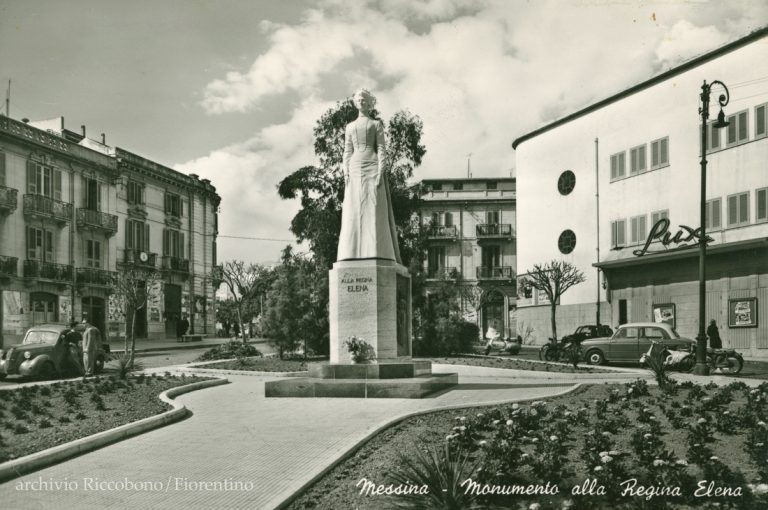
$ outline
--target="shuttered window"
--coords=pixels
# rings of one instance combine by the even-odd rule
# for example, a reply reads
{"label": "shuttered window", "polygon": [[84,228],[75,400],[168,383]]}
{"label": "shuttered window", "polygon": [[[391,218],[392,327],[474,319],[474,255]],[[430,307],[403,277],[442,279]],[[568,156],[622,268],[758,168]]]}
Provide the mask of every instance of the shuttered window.
{"label": "shuttered window", "polygon": [[756,191],[756,221],[761,222],[768,221],[768,188],[763,188]]}
{"label": "shuttered window", "polygon": [[148,252],[150,251],[149,234],[149,225],[137,220],[126,219],[126,249]]}
{"label": "shuttered window", "polygon": [[48,262],[54,262],[54,239],[53,232],[47,230],[31,227],[27,227],[27,259]]}
{"label": "shuttered window", "polygon": [[744,110],[728,117],[729,124],[727,127],[727,146],[735,145],[747,141],[749,136],[748,131],[748,111]]}
{"label": "shuttered window", "polygon": [[626,220],[619,220],[611,222],[611,248],[623,248],[626,244]]}
{"label": "shuttered window", "polygon": [[768,136],[768,117],[767,113],[768,107],[768,103],[755,106],[755,138],[760,138]]}
{"label": "shuttered window", "polygon": [[728,209],[727,218],[729,227],[745,225],[749,223],[749,192],[745,192],[735,195],[729,195],[727,205]]}
{"label": "shuttered window", "polygon": [[613,155],[610,157],[611,179],[617,179],[621,178],[625,176],[625,152],[621,152]]}
{"label": "shuttered window", "polygon": [[41,195],[58,200],[62,200],[62,178],[61,171],[45,165],[32,161],[27,161],[27,193]]}
{"label": "shuttered window", "polygon": [[668,137],[665,137],[651,142],[651,170],[669,165],[669,141]]}
{"label": "shuttered window", "polygon": [[169,256],[184,259],[184,233],[173,229],[164,229],[163,238],[163,256]]}
{"label": "shuttered window", "polygon": [[0,150],[0,186],[6,186],[6,156],[4,152]]}
{"label": "shuttered window", "polygon": [[632,148],[630,151],[630,175],[635,174],[646,171],[646,144],[638,147]]}
{"label": "shuttered window", "polygon": [[102,256],[101,243],[100,241],[88,239],[85,243],[85,252],[86,266],[94,268],[102,268],[101,260]]}
{"label": "shuttered window", "polygon": [[180,196],[174,193],[166,192],[165,197],[165,213],[174,216],[179,217],[183,216],[183,204]]}
{"label": "shuttered window", "polygon": [[722,215],[722,201],[719,197],[708,201],[706,204],[705,217],[705,226],[708,231],[715,230],[719,230],[722,226],[721,213]]}
{"label": "shuttered window", "polygon": [[630,218],[630,244],[638,244],[643,243],[646,239],[647,235],[646,224],[646,215],[638,216]]}

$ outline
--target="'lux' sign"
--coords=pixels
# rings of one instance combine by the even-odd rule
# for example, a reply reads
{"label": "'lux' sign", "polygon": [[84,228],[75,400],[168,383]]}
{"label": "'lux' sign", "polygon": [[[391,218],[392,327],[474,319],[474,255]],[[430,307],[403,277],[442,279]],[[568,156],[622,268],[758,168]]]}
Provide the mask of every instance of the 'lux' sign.
{"label": "'lux' sign", "polygon": [[[670,223],[668,219],[662,218],[655,223],[652,228],[642,249],[632,251],[635,256],[642,256],[649,253],[667,252],[691,247],[701,243],[701,228],[694,229],[688,226],[680,225],[680,229],[676,234],[672,235],[669,231],[669,227]],[[649,251],[650,244],[657,239],[665,248],[671,244],[675,244],[676,248],[654,251]],[[715,240],[707,235],[703,242],[709,243]],[[691,244],[686,244],[692,241],[695,242]]]}

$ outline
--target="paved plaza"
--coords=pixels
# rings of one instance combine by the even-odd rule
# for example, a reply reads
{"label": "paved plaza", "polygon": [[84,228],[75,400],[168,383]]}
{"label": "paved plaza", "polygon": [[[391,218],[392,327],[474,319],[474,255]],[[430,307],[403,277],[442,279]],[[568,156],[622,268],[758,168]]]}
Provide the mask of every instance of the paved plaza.
{"label": "paved plaza", "polygon": [[[207,509],[273,509],[368,435],[396,418],[420,411],[456,406],[547,397],[569,390],[575,382],[605,382],[603,375],[575,380],[553,374],[532,378],[533,372],[436,365],[436,371],[458,371],[462,374],[457,388],[427,399],[265,399],[264,382],[275,377],[229,376],[231,384],[194,392],[177,398],[195,414],[186,420],[101,449],[0,485],[0,499],[6,509],[44,509],[54,503],[58,509],[152,508]],[[636,373],[609,374],[612,383],[636,379]],[[221,482],[218,490],[201,490],[200,482]],[[143,485],[142,490],[128,490],[121,486],[129,482]],[[67,482],[72,491],[53,486],[54,482]],[[29,490],[19,490],[26,483]]]}

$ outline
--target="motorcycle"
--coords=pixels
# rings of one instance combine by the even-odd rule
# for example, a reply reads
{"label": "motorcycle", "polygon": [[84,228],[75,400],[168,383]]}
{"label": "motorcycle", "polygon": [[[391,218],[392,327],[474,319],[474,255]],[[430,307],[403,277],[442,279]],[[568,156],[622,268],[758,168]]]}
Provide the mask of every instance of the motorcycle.
{"label": "motorcycle", "polygon": [[733,349],[708,349],[707,354],[708,361],[711,373],[718,373],[732,375],[740,373],[743,367],[744,362],[743,357],[740,353]]}
{"label": "motorcycle", "polygon": [[517,341],[509,338],[505,339],[501,339],[500,337],[496,337],[488,342],[485,349],[485,355],[489,355],[492,350],[499,350],[501,355],[503,353],[510,354],[518,354],[522,345]]}
{"label": "motorcycle", "polygon": [[580,353],[580,343],[572,340],[568,337],[564,337],[561,342],[557,342],[550,338],[549,339],[549,343],[544,345],[540,350],[539,356],[542,361],[550,361],[571,362],[572,353],[570,352],[574,349],[578,349]]}
{"label": "motorcycle", "polygon": [[[738,374],[742,370],[744,361],[742,355],[737,351],[733,349],[713,349],[709,348],[707,352],[706,362],[709,367],[710,374],[722,374],[733,375]],[[653,342],[648,351],[641,356],[640,361],[641,366],[647,365],[647,360],[652,354],[654,346],[660,346],[663,350],[664,365],[671,369],[678,369],[684,371],[692,371],[696,363],[696,348],[695,344],[690,350],[671,350],[657,342]]]}
{"label": "motorcycle", "polygon": [[695,364],[695,350],[682,350],[670,349],[659,342],[653,341],[647,352],[642,355],[639,361],[641,366],[645,367],[648,363],[648,361],[654,354],[654,349],[661,349],[660,355],[663,360],[663,365],[667,368],[676,370],[687,371],[692,370]]}

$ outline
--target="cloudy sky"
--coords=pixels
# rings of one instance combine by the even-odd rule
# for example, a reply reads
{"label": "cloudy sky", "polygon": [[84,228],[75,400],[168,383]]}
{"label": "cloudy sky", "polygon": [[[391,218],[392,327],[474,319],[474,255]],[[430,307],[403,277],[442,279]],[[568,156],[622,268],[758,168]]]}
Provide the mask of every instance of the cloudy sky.
{"label": "cloudy sky", "polygon": [[[768,4],[763,0],[633,2],[626,0],[523,1],[519,0],[337,0],[317,1],[219,0],[85,1],[0,0],[0,89],[11,84],[11,117],[39,120],[63,115],[70,130],[85,124],[93,139],[106,132],[107,141],[176,169],[211,179],[222,197],[220,258],[265,262],[276,260],[280,250],[292,237],[287,227],[298,205],[278,199],[275,185],[293,170],[314,162],[311,131],[318,116],[362,85],[374,90],[384,119],[404,108],[422,117],[427,155],[415,178],[465,177],[469,153],[473,176],[509,176],[514,170],[513,138],[767,24]],[[236,239],[228,236],[279,240]]]}

